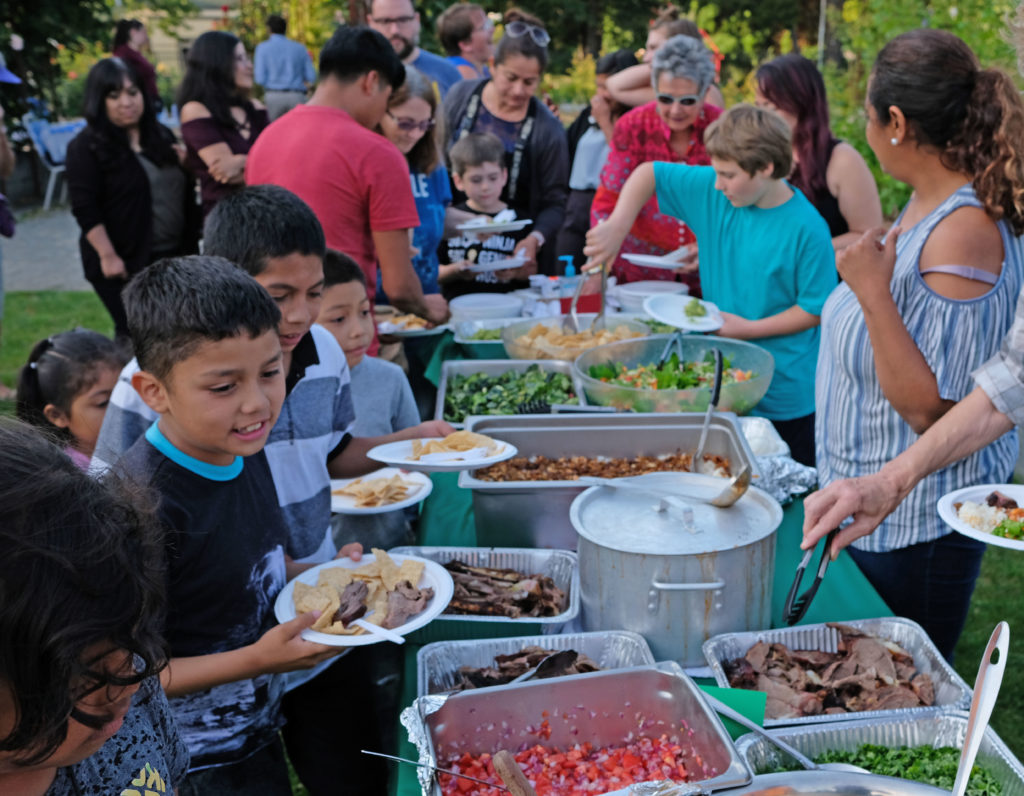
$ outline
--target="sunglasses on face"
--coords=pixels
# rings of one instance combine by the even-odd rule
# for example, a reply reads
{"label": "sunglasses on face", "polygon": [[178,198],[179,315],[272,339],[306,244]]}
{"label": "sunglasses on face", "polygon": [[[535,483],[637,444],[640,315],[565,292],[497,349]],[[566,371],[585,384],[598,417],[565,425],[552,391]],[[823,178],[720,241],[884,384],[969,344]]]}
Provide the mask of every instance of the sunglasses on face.
{"label": "sunglasses on face", "polygon": [[528,34],[538,46],[545,47],[550,43],[551,38],[547,31],[538,26],[517,20],[509,23],[504,29],[506,34],[515,38]]}
{"label": "sunglasses on face", "polygon": [[421,122],[408,118],[403,118],[397,117],[388,110],[387,115],[393,119],[399,129],[406,132],[420,131],[426,133],[434,126],[435,120],[431,118]]}
{"label": "sunglasses on face", "polygon": [[692,95],[674,96],[670,94],[660,93],[655,96],[659,104],[670,105],[677,103],[685,107],[693,106],[700,101],[699,95]]}

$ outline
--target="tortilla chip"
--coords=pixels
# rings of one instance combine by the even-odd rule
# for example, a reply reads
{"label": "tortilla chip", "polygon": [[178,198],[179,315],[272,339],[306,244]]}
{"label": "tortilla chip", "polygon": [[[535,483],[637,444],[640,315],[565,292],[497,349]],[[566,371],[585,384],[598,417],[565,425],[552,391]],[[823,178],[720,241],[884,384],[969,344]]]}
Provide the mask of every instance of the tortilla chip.
{"label": "tortilla chip", "polygon": [[421,578],[425,567],[424,562],[411,559],[404,560],[399,568],[396,583],[406,580],[415,587],[418,587]]}
{"label": "tortilla chip", "polygon": [[372,552],[376,560],[380,565],[380,577],[385,588],[389,591],[394,589],[398,581],[399,566],[388,555],[386,551],[373,547]]}
{"label": "tortilla chip", "polygon": [[293,593],[293,598],[297,615],[313,611],[321,611],[321,615],[312,626],[312,630],[320,630],[331,625],[335,614],[340,606],[339,594],[331,586],[310,586],[300,582],[296,582]]}
{"label": "tortilla chip", "polygon": [[325,568],[320,571],[317,584],[319,586],[331,586],[335,588],[339,595],[343,592],[346,586],[353,581],[352,572],[342,567]]}
{"label": "tortilla chip", "polygon": [[377,560],[367,563],[354,570],[351,571],[352,576],[356,579],[367,581],[377,580],[380,575],[380,564]]}

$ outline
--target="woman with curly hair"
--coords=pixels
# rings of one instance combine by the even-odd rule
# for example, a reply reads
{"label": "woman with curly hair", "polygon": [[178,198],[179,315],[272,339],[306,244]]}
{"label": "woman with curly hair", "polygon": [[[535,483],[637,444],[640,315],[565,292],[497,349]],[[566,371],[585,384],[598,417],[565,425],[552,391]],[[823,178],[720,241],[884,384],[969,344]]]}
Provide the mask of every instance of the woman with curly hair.
{"label": "woman with curly hair", "polygon": [[[1000,340],[1012,324],[1024,266],[1024,180],[1024,103],[1010,78],[1000,70],[982,69],[970,47],[949,32],[919,28],[893,39],[880,51],[870,78],[866,105],[868,142],[885,172],[913,187],[913,194],[892,229],[874,228],[836,256],[842,282],[823,306],[816,386],[816,442],[819,483],[873,473],[904,450],[972,389],[972,372],[998,351]],[[894,613],[917,620],[949,660],[962,629],[985,545],[950,531],[934,510],[941,495],[971,484],[1001,482],[1011,475],[1019,449],[1013,433],[922,480],[874,534],[855,540],[850,553]]]}
{"label": "woman with curly hair", "polygon": [[776,112],[789,124],[793,132],[794,167],[789,177],[790,183],[802,191],[828,223],[836,251],[854,242],[866,231],[882,224],[882,210],[874,178],[860,153],[850,145],[837,139],[830,130],[828,105],[824,81],[814,62],[798,54],[792,53],[777,58],[761,66],[756,73],[756,104]]}
{"label": "woman with curly hair", "polygon": [[247,155],[256,138],[269,123],[266,108],[259,102],[250,98],[253,82],[253,65],[242,42],[234,35],[225,31],[208,31],[197,38],[189,50],[186,71],[177,96],[181,120],[181,134],[187,148],[186,166],[199,177],[204,217],[222,197],[243,187]]}

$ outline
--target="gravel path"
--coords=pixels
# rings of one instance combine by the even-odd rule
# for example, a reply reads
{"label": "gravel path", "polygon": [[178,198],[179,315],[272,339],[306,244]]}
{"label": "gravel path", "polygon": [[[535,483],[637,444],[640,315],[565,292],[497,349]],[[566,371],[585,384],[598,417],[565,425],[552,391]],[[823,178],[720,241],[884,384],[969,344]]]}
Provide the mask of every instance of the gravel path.
{"label": "gravel path", "polygon": [[83,276],[78,244],[79,228],[67,206],[57,206],[46,212],[34,210],[19,214],[15,236],[11,239],[0,238],[2,253],[3,284],[5,292],[53,290],[90,291],[91,287]]}

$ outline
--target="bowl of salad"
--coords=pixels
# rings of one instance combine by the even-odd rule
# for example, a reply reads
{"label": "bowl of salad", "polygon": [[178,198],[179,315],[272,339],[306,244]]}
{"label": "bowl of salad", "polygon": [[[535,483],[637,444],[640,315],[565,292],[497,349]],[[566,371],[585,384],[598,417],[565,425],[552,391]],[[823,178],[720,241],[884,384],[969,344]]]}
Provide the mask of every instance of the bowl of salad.
{"label": "bowl of salad", "polygon": [[512,359],[551,359],[571,361],[586,350],[616,341],[638,338],[651,334],[649,327],[643,322],[616,314],[607,314],[598,328],[591,329],[591,323],[598,316],[594,313],[578,313],[579,331],[574,333],[564,327],[565,315],[540,318],[530,318],[519,320],[504,327],[502,337],[506,353]]}
{"label": "bowl of salad", "polygon": [[712,349],[719,348],[723,355],[723,380],[718,409],[739,414],[749,413],[767,392],[774,372],[774,359],[768,351],[748,342],[711,336],[686,336],[681,340],[682,358],[674,351],[664,365],[658,366],[658,360],[671,336],[657,335],[604,345],[583,353],[574,361],[574,370],[582,385],[589,403],[642,412],[704,412],[709,404],[714,371]]}

